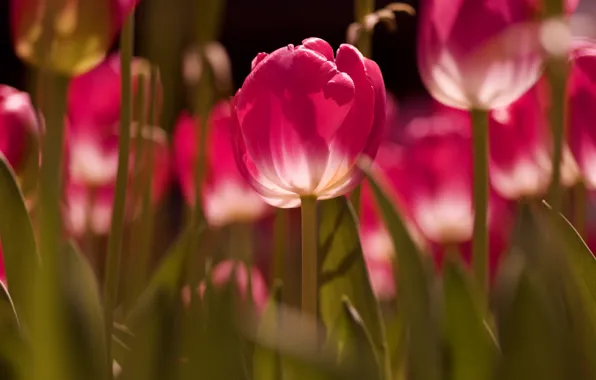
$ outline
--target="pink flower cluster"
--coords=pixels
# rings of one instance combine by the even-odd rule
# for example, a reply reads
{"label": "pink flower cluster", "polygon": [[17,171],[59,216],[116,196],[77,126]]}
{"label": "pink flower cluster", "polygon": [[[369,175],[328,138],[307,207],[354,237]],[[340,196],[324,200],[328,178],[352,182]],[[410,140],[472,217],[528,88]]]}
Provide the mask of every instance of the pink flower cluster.
{"label": "pink flower cluster", "polygon": [[[490,192],[489,211],[491,272],[507,244],[516,200],[542,196],[550,185],[552,145],[549,129],[549,88],[541,77],[543,61],[553,48],[544,44],[545,26],[534,19],[539,6],[535,0],[423,0],[421,6],[418,41],[418,60],[421,77],[432,97],[401,102],[387,97],[381,71],[375,62],[363,56],[354,46],[344,44],[336,51],[326,42],[314,37],[254,58],[251,72],[232,99],[219,101],[203,125],[190,114],[182,112],[174,129],[172,150],[164,130],[154,125],[141,125],[147,114],[134,115],[132,137],[142,142],[142,150],[133,144],[127,200],[128,221],[138,215],[140,197],[134,185],[141,178],[151,178],[152,203],[159,204],[170,187],[173,173],[189,206],[199,200],[209,226],[216,228],[238,222],[255,222],[267,215],[271,207],[296,208],[306,196],[324,200],[347,194],[360,184],[363,176],[356,162],[362,155],[374,159],[374,167],[386,177],[393,198],[420,247],[434,256],[439,267],[446,248],[457,246],[467,258],[474,222],[470,109],[490,111]],[[105,7],[85,7],[85,2],[72,2],[58,13],[65,30],[57,30],[52,43],[57,49],[45,64],[58,71],[74,75],[69,88],[66,118],[64,209],[65,228],[71,236],[105,235],[110,228],[117,170],[121,99],[120,61],[118,55],[103,57],[126,16],[137,1],[105,1]],[[561,185],[571,187],[583,178],[588,187],[596,187],[596,131],[591,124],[596,112],[596,43],[580,40],[565,48],[572,66],[567,88],[568,132],[561,168]],[[27,94],[3,85],[0,89],[0,151],[18,174],[22,174],[32,152],[38,161],[40,156],[32,144],[44,131]],[[393,298],[395,291],[391,266],[392,246],[365,183],[362,198],[361,239],[373,286],[380,298]],[[36,48],[40,37],[32,34],[40,20],[29,10],[39,8],[40,1],[13,1],[12,24],[17,52],[25,60],[40,64]],[[132,64],[135,109],[149,110],[148,63],[137,57]],[[71,55],[68,60],[60,57],[63,46],[84,46],[92,34],[100,35],[98,48],[87,56]],[[255,299],[263,306],[267,290],[258,272],[252,275]],[[224,261],[214,272],[214,281],[219,284],[231,276],[234,264]],[[248,269],[241,265],[235,273],[241,292],[246,293]],[[195,167],[199,155],[205,157],[205,170],[198,185]],[[71,26],[70,13],[80,16],[82,22]],[[104,20],[93,20],[90,9],[95,9]],[[140,81],[144,81],[145,97],[138,96]],[[155,90],[158,106],[162,95],[159,86]],[[568,3],[567,12],[572,12],[576,4]],[[77,30],[86,21],[90,29]]]}

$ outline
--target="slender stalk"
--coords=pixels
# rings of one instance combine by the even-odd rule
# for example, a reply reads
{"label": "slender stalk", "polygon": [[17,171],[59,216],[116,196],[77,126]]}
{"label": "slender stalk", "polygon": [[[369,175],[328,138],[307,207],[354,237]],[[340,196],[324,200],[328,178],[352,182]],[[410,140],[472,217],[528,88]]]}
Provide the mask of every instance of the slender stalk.
{"label": "slender stalk", "polygon": [[[133,51],[134,29],[134,14],[131,14],[125,22],[121,37],[121,89],[122,95],[120,135],[119,136],[119,148],[118,169],[116,183],[116,188],[110,235],[109,234],[106,264],[106,270],[103,293],[107,343],[111,342],[113,312],[118,292],[122,243],[124,230],[126,199],[126,192],[128,183],[130,148],[130,130],[132,118],[132,95],[131,64]],[[111,363],[111,344],[106,344],[109,363]]]}
{"label": "slender stalk", "polygon": [[306,196],[301,199],[302,204],[301,209],[302,249],[302,312],[316,318],[318,315],[318,258],[317,254],[318,246],[317,209],[316,198],[311,196]]}
{"label": "slender stalk", "polygon": [[549,201],[551,206],[555,211],[559,211],[561,207],[562,197],[561,174],[561,167],[562,155],[564,144],[565,120],[566,116],[565,103],[566,85],[567,63],[561,60],[553,60],[547,64],[546,72],[551,87],[552,99],[552,103],[549,118],[551,121],[551,131],[553,138],[552,175]]}
{"label": "slender stalk", "polygon": [[[356,43],[357,48],[359,49],[364,56],[370,58],[372,53],[372,31],[367,30],[366,25],[366,17],[373,12],[375,7],[375,0],[356,0],[354,3],[354,15],[356,22],[360,24],[362,27]],[[354,205],[355,207],[358,205]]]}
{"label": "slender stalk", "polygon": [[586,227],[587,211],[587,190],[584,183],[580,182],[575,186],[573,196],[573,210],[574,224],[576,229],[581,236],[584,237]]}
{"label": "slender stalk", "polygon": [[289,253],[288,249],[289,229],[287,212],[283,209],[277,209],[274,222],[274,253],[273,262],[271,270],[271,283],[273,283],[277,280],[283,280],[284,272],[284,256]]}
{"label": "slender stalk", "polygon": [[146,279],[151,253],[152,239],[151,239],[154,222],[154,211],[152,207],[152,193],[154,162],[154,142],[155,144],[154,128],[157,120],[157,101],[158,81],[157,83],[158,73],[157,68],[152,66],[150,80],[150,100],[148,124],[151,129],[147,153],[147,162],[145,182],[145,189],[143,193],[141,213],[141,234],[142,238],[140,248],[138,260],[138,280],[141,285]]}
{"label": "slender stalk", "polygon": [[488,112],[479,110],[472,110],[473,132],[473,199],[475,216],[474,221],[473,246],[473,256],[472,260],[475,276],[485,296],[488,291],[488,210],[489,181],[488,166],[489,147],[488,144]]}

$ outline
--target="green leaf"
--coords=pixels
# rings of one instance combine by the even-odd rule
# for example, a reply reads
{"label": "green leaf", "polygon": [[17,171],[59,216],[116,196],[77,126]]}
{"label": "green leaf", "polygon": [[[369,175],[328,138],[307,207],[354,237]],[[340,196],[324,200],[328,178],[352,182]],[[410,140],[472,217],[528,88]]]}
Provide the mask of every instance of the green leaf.
{"label": "green leaf", "polygon": [[557,245],[561,250],[559,258],[563,261],[564,269],[569,268],[565,273],[565,280],[562,284],[564,288],[566,315],[571,327],[570,337],[579,345],[577,355],[583,358],[584,372],[589,373],[591,378],[596,377],[596,362],[592,359],[596,353],[596,259],[574,227],[564,216],[548,208],[543,208],[541,214],[548,222],[545,233],[554,238]]}
{"label": "green leaf", "polygon": [[352,369],[353,372],[358,373],[360,378],[375,379],[381,379],[381,374],[379,370],[379,359],[375,353],[374,346],[369,333],[364,325],[359,313],[354,307],[345,295],[342,299],[343,312],[338,317],[338,321],[335,323],[331,332],[331,342],[337,345],[338,363]]}
{"label": "green leaf", "polygon": [[[175,378],[179,367],[180,354],[179,343],[182,338],[181,333],[182,298],[181,289],[187,269],[188,258],[190,253],[190,244],[193,238],[199,238],[203,237],[206,230],[202,228],[198,231],[190,225],[178,238],[168,251],[152,277],[149,284],[127,316],[126,325],[135,334],[135,339],[130,345],[131,353],[122,364],[121,379],[152,379]],[[192,234],[199,234],[198,237]]]}
{"label": "green leaf", "polygon": [[410,236],[404,223],[394,206],[364,163],[360,163],[360,167],[365,172],[394,245],[399,273],[396,277],[396,282],[398,290],[399,307],[404,313],[404,319],[409,336],[408,343],[408,380],[441,380],[441,363],[438,327],[435,322],[436,312],[431,299],[429,270],[416,245]]}
{"label": "green leaf", "polygon": [[[266,380],[276,380],[281,378],[281,362],[279,353],[272,349],[257,344],[253,354],[253,379]],[[263,330],[265,326],[270,329],[275,329],[279,324],[279,319],[278,306],[281,302],[281,283],[276,283],[273,288],[271,295],[261,317],[259,330]],[[258,331],[257,336],[262,335],[262,331]]]}
{"label": "green leaf", "polygon": [[0,218],[0,239],[7,280],[16,311],[21,321],[31,322],[31,313],[28,305],[33,282],[39,266],[40,260],[36,245],[36,241],[23,196],[17,183],[15,175],[2,154],[0,154],[0,210],[2,210]]}
{"label": "green leaf", "polygon": [[340,197],[319,203],[320,226],[319,231],[319,250],[322,261],[319,281],[320,285],[320,311],[322,320],[330,331],[334,329],[334,325],[345,311],[345,306],[342,302],[342,297],[347,296],[359,312],[363,324],[370,333],[376,355],[379,359],[381,368],[385,371],[390,370],[385,333],[379,306],[370,283],[360,244],[356,219],[353,210],[345,197]]}
{"label": "green leaf", "polygon": [[25,366],[27,366],[30,359],[25,350],[24,343],[19,328],[19,324],[12,300],[4,284],[0,283],[0,379],[20,379],[25,373]]}
{"label": "green leaf", "polygon": [[[497,379],[518,380],[525,380],[533,378],[545,380],[555,380],[578,379],[571,373],[566,372],[572,368],[568,365],[565,341],[566,330],[557,317],[558,312],[545,285],[540,276],[530,270],[529,266],[525,265],[515,284],[510,281],[503,282],[509,296],[506,302],[502,300],[497,317],[500,344],[502,356],[497,373]],[[516,268],[506,268],[508,272],[516,272]],[[509,260],[517,266],[521,265],[519,261]]]}
{"label": "green leaf", "polygon": [[448,356],[449,379],[456,380],[466,380],[491,379],[495,364],[496,355],[498,351],[495,342],[483,317],[482,308],[478,296],[474,294],[471,282],[457,262],[448,260],[444,269],[443,279],[444,297],[444,331],[447,342]]}
{"label": "green leaf", "polygon": [[107,375],[106,363],[107,363],[106,353],[105,326],[103,316],[103,310],[96,277],[88,262],[79,252],[74,244],[70,243],[63,252],[62,260],[61,293],[60,301],[64,307],[64,312],[59,314],[63,316],[64,330],[68,335],[68,345],[71,357],[69,361],[74,378],[97,379],[105,379]]}
{"label": "green leaf", "polygon": [[185,267],[189,253],[189,245],[193,232],[203,237],[206,230],[203,226],[199,231],[195,231],[191,226],[184,230],[179,236],[172,246],[168,251],[152,277],[147,287],[143,292],[127,316],[127,325],[132,329],[136,322],[144,318],[153,307],[152,304],[166,293],[174,297],[178,296],[181,285],[186,268]]}

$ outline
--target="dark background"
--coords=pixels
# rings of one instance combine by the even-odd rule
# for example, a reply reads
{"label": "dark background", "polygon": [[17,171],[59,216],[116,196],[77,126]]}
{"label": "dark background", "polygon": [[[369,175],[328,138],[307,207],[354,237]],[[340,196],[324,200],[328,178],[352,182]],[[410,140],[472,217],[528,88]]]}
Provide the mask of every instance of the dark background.
{"label": "dark background", "polygon": [[[258,52],[270,52],[289,43],[298,44],[305,38],[318,37],[325,39],[335,48],[345,41],[346,29],[354,19],[353,0],[228,0],[221,28],[220,41],[228,51],[232,64],[234,86],[238,88],[250,70],[250,63]],[[192,44],[195,24],[191,5],[193,0],[141,0],[136,15],[136,54],[151,59],[161,67],[166,97],[166,108],[170,108],[169,115],[165,115],[164,128],[170,130],[179,110],[187,106],[185,88],[180,75],[181,59],[186,48]],[[417,73],[415,57],[415,42],[416,18],[400,12],[397,16],[398,29],[391,33],[383,24],[376,27],[373,43],[373,57],[381,66],[388,89],[400,97],[413,95],[424,91]],[[27,68],[14,54],[10,37],[9,0],[0,0],[0,83],[8,84],[23,90],[27,88]],[[377,0],[377,8],[383,7],[392,1],[386,0]],[[417,8],[418,0],[404,1]]]}

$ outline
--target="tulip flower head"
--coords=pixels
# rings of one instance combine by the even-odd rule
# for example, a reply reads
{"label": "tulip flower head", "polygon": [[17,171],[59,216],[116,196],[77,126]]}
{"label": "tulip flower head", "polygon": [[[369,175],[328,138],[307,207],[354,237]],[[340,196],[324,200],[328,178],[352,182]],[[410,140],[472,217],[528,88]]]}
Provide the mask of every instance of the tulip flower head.
{"label": "tulip flower head", "polygon": [[67,75],[76,75],[86,72],[102,61],[125,19],[139,2],[137,0],[11,0],[11,24],[15,50],[18,56],[26,62],[43,66]]}
{"label": "tulip flower head", "polygon": [[[489,134],[490,152],[490,177],[492,186],[502,196],[508,199],[516,199],[540,196],[545,193],[550,183],[552,167],[552,163],[550,150],[551,144],[547,118],[548,104],[546,104],[547,89],[544,82],[540,82],[513,103],[508,106],[492,110],[490,114]],[[574,161],[570,154],[569,149],[565,147],[563,153],[561,172],[561,184],[567,187],[572,185],[578,180],[578,172]]]}
{"label": "tulip flower head", "polygon": [[[253,189],[239,172],[234,154],[232,134],[232,121],[231,106],[228,102],[222,101],[215,106],[211,113],[208,124],[207,158],[207,171],[202,188],[202,205],[208,223],[213,226],[221,226],[235,222],[249,222],[259,219],[268,211],[269,207]],[[197,138],[199,124],[189,114],[182,114],[179,118],[174,136],[174,153],[175,170],[181,184],[183,194],[188,204],[195,204],[195,166],[198,153]]]}
{"label": "tulip flower head", "polygon": [[[37,139],[40,133],[40,129],[37,120],[36,114],[28,94],[5,85],[0,85],[0,153],[4,155],[9,163],[15,171],[19,174],[24,170],[32,150],[37,149]],[[37,151],[35,153],[35,158],[37,158]]]}
{"label": "tulip flower head", "polygon": [[328,43],[317,38],[304,40],[302,45],[283,47],[270,54],[261,53],[253,60],[252,71],[235,97],[233,111],[237,129],[237,158],[239,169],[259,194],[271,205],[284,208],[298,207],[302,196],[313,196],[319,199],[328,199],[347,193],[363,178],[355,163],[361,154],[374,158],[383,134],[385,114],[385,91],[382,76],[378,67],[374,62],[363,57],[357,49],[350,45],[342,45],[335,56]]}
{"label": "tulip flower head", "polygon": [[533,7],[528,0],[422,0],[418,40],[418,58],[419,70],[424,83],[431,94],[443,104],[462,109],[489,109],[506,106],[514,101],[531,87],[539,79],[541,63],[536,27],[530,23]]}
{"label": "tulip flower head", "polygon": [[[118,144],[120,121],[121,87],[119,56],[111,56],[94,70],[74,78],[71,82],[68,95],[66,157],[66,192],[67,214],[66,219],[72,233],[78,235],[88,229],[97,234],[103,235],[109,231],[118,165]],[[151,168],[152,182],[152,199],[155,203],[163,196],[168,186],[170,168],[168,142],[165,132],[158,127],[148,126],[141,126],[135,123],[131,127],[132,140],[129,175],[129,198],[132,204],[129,215],[135,215],[137,206],[134,200],[140,199],[133,186],[136,178],[146,178]],[[140,59],[135,59],[132,66],[133,76],[133,89],[137,89],[137,83],[147,71],[148,64]],[[142,140],[141,150],[137,152],[137,138]],[[153,149],[153,161],[149,162],[149,149]]]}
{"label": "tulip flower head", "polygon": [[596,116],[596,43],[592,41],[578,41],[571,55],[571,68],[567,91],[568,95],[568,142],[572,153],[576,160],[586,184],[589,188],[596,188],[596,132],[593,121]]}

